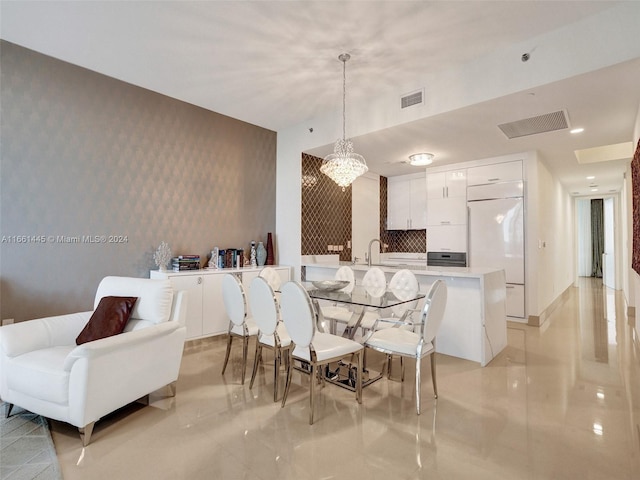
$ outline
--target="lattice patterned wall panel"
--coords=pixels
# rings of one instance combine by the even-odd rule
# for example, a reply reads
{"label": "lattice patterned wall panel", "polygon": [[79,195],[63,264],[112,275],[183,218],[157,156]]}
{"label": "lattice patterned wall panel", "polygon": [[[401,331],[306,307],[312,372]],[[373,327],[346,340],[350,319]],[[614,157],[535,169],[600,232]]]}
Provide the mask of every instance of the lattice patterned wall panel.
{"label": "lattice patterned wall panel", "polygon": [[350,261],[350,250],[346,249],[347,241],[351,240],[352,234],[352,187],[347,187],[345,191],[319,170],[323,159],[306,154],[302,154],[302,173],[301,186],[302,190],[301,251],[303,255],[332,254],[339,252],[328,252],[327,245],[343,245],[343,251],[339,253],[341,261]]}

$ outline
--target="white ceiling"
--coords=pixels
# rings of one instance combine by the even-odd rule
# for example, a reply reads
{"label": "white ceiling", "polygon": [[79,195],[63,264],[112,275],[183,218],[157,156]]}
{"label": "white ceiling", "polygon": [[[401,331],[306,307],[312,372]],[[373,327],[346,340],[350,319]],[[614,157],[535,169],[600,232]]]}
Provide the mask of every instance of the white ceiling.
{"label": "white ceiling", "polygon": [[[0,38],[110,76],[275,131],[341,110],[341,71],[336,56],[345,51],[353,54],[347,68],[349,102],[357,104],[368,98],[416,89],[417,79],[473,61],[508,45],[521,43],[617,6],[622,2],[602,1],[383,1],[255,1],[37,2],[1,1],[0,6]],[[640,59],[355,138],[356,150],[365,156],[372,171],[389,176],[416,171],[401,162],[412,152],[429,150],[442,164],[536,149],[569,190],[590,193],[585,176],[596,175],[600,192],[619,190],[628,160],[578,165],[573,150],[632,141],[633,127],[640,102]],[[507,140],[496,125],[566,108],[572,125],[585,127],[584,134],[572,136],[566,130]],[[332,146],[320,146],[310,152],[323,157]]]}

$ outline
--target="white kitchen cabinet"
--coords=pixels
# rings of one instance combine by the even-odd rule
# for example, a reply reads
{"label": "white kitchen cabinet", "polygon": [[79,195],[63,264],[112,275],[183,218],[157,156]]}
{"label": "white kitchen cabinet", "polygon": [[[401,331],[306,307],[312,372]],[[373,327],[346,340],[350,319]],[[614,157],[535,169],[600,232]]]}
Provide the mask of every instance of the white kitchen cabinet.
{"label": "white kitchen cabinet", "polygon": [[431,226],[446,225],[463,225],[467,223],[466,193],[466,169],[459,169],[457,170],[434,173],[427,173],[426,186],[427,184],[427,229]]}
{"label": "white kitchen cabinet", "polygon": [[[238,269],[224,269],[175,272],[169,271],[165,272],[151,271],[150,278],[162,279],[169,278],[174,290],[187,290],[187,311],[186,316],[187,340],[227,333],[229,321],[224,306],[222,295],[222,280],[224,275],[228,273],[239,275],[243,283],[248,300],[250,281],[258,275],[262,267],[247,267]],[[291,267],[281,266],[273,266],[280,275],[283,283],[291,279]]]}
{"label": "white kitchen cabinet", "polygon": [[427,252],[467,252],[467,224],[460,225],[436,225],[427,227]]}
{"label": "white kitchen cabinet", "polygon": [[392,177],[388,178],[387,205],[387,230],[418,230],[426,228],[426,181],[424,173],[415,174]]}
{"label": "white kitchen cabinet", "polygon": [[427,172],[426,182],[427,194],[427,199],[437,198],[445,198],[466,197],[467,175],[466,169],[457,169],[457,170],[435,173],[431,173]]}
{"label": "white kitchen cabinet", "polygon": [[523,162],[519,160],[514,161],[471,167],[467,169],[467,186],[505,182],[523,179]]}

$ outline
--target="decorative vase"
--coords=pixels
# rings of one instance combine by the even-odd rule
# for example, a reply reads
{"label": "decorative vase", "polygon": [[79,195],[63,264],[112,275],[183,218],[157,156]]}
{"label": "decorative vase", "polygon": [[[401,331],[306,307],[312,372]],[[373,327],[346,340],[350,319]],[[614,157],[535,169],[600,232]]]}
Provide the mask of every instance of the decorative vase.
{"label": "decorative vase", "polygon": [[256,267],[257,265],[257,254],[256,250],[255,241],[251,241],[250,258],[250,263],[251,267]]}
{"label": "decorative vase", "polygon": [[264,266],[267,256],[267,251],[263,243],[264,242],[258,242],[258,245],[256,249],[256,255],[258,266]]}
{"label": "decorative vase", "polygon": [[274,265],[275,260],[274,256],[274,252],[272,238],[272,233],[270,232],[269,231],[267,239],[266,252],[266,265]]}

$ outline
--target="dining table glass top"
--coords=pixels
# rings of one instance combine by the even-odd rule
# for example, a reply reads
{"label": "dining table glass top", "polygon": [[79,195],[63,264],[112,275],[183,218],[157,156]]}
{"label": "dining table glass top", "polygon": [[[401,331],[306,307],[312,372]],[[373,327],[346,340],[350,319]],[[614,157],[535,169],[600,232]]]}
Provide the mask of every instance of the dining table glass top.
{"label": "dining table glass top", "polygon": [[420,292],[413,294],[409,294],[405,291],[395,291],[379,287],[366,287],[361,285],[357,285],[340,290],[335,291],[319,289],[314,286],[311,282],[306,282],[304,285],[307,290],[310,297],[317,300],[324,300],[365,307],[384,308],[392,307],[424,298],[425,294]]}

